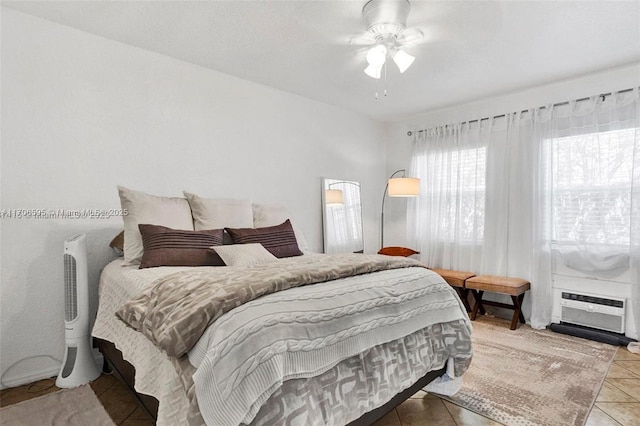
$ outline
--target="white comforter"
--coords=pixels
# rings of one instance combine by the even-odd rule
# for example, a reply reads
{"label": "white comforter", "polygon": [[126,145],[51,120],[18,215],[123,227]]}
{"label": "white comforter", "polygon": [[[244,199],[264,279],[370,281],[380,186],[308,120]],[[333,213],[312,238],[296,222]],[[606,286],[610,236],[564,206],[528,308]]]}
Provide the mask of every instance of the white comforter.
{"label": "white comforter", "polygon": [[[189,354],[190,362],[197,368],[194,378],[200,411],[207,424],[220,425],[250,423],[261,406],[284,380],[303,377],[313,377],[329,369],[342,360],[375,346],[410,334],[435,323],[446,322],[467,318],[453,289],[433,272],[423,268],[406,268],[398,270],[385,271],[292,289],[265,296],[234,309],[213,323]],[[354,413],[354,420],[364,413]]]}
{"label": "white comforter", "polygon": [[[189,360],[197,368],[194,378],[200,410],[207,423],[213,425],[249,423],[272,392],[286,379],[315,376],[329,369],[341,360],[374,346],[409,334],[433,324],[468,318],[453,290],[437,275],[422,267],[387,271],[292,289],[262,297],[229,312],[214,322],[189,354]],[[122,266],[116,261],[105,268],[101,281],[101,301],[93,335],[114,342],[126,359],[136,366],[136,390],[155,396],[160,402],[157,424],[180,424],[187,418],[188,402],[171,362],[145,338],[116,319],[114,313],[122,304],[156,279],[185,268],[156,268],[140,270]],[[355,420],[362,413],[354,413]]]}

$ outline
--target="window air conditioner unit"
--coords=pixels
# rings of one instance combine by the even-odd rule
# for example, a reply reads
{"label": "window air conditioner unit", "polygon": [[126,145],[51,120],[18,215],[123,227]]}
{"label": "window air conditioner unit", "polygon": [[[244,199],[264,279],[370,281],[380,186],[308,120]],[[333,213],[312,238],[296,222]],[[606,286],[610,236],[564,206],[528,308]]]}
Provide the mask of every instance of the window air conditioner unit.
{"label": "window air conditioner unit", "polygon": [[625,329],[625,299],[605,298],[589,295],[565,292],[562,292],[562,297],[560,302],[561,308],[561,323],[573,324],[618,333],[624,333]]}

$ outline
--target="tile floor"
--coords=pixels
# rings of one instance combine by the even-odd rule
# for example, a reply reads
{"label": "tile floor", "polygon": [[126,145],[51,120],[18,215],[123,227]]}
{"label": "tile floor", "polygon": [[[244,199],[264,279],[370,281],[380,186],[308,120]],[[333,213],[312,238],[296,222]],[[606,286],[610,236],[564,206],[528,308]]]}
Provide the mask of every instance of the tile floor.
{"label": "tile floor", "polygon": [[[631,353],[620,347],[585,426],[640,426],[640,355]],[[421,425],[472,426],[499,425],[498,423],[419,390],[415,395],[377,422],[375,426],[417,426]],[[144,426],[155,424],[140,406],[125,386],[116,377],[109,375],[103,375],[90,384],[92,388],[110,416],[117,425],[131,426],[136,425]],[[0,391],[0,406],[5,406],[60,390],[55,385],[55,378],[43,380],[27,385]]]}

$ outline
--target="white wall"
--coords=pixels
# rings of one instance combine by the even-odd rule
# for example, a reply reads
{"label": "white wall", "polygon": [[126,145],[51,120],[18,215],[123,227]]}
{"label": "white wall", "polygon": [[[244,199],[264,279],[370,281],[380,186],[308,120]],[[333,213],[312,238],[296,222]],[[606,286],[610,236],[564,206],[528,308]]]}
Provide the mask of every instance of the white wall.
{"label": "white wall", "polygon": [[[92,35],[2,7],[2,74],[1,209],[81,209],[118,208],[117,184],[159,195],[180,196],[183,189],[205,196],[247,198],[257,201],[285,204],[305,234],[312,250],[321,251],[321,176],[362,182],[366,252],[376,251],[380,188],[384,182],[384,126],[353,113]],[[111,257],[108,241],[121,229],[121,218],[105,220],[1,219],[0,364],[3,385],[13,385],[57,374],[63,353],[63,292],[62,249],[64,239],[80,231],[88,233],[92,283],[96,283],[100,269]]]}

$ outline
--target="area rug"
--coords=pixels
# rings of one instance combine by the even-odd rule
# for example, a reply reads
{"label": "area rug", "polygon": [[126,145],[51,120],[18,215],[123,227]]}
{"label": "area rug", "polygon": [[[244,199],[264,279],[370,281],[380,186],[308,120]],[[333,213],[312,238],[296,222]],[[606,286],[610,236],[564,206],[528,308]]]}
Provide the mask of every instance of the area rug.
{"label": "area rug", "polygon": [[506,320],[483,316],[473,322],[473,357],[470,369],[465,373],[463,388],[452,397],[443,397],[453,403],[482,415],[505,425],[584,425],[615,355],[617,347],[571,336],[556,333],[549,330],[535,330],[523,324],[515,331],[510,330]]}
{"label": "area rug", "polygon": [[0,410],[0,424],[5,425],[13,425],[28,426],[32,425],[77,426],[93,425],[98,426],[115,426],[113,422],[89,385],[85,385],[74,389],[66,389],[5,407]]}

